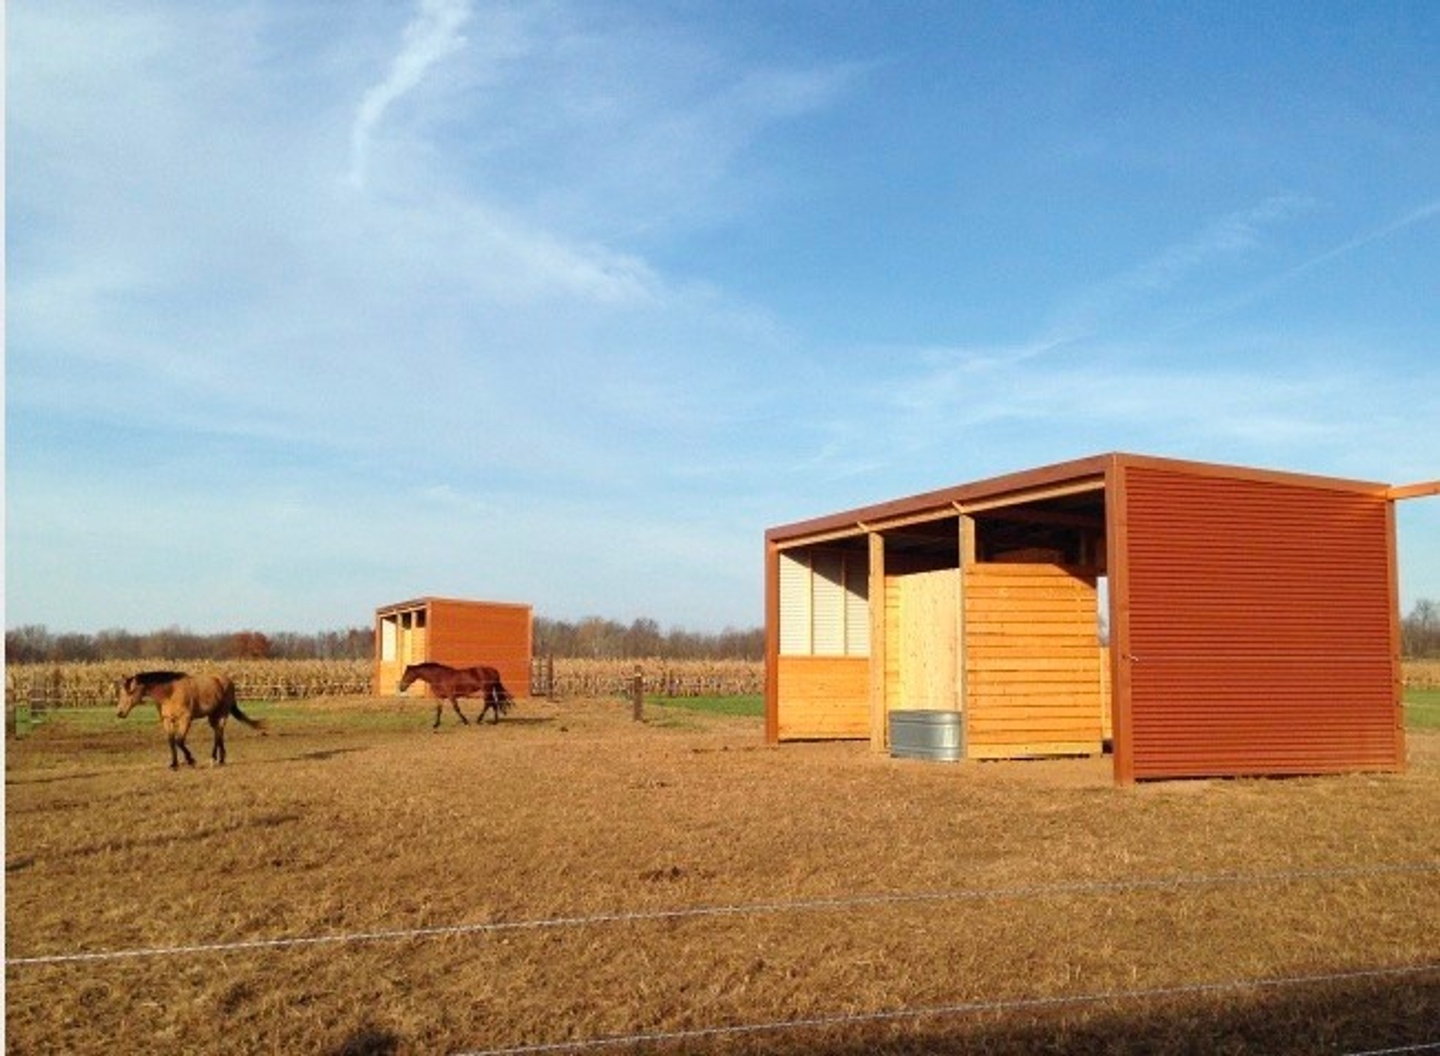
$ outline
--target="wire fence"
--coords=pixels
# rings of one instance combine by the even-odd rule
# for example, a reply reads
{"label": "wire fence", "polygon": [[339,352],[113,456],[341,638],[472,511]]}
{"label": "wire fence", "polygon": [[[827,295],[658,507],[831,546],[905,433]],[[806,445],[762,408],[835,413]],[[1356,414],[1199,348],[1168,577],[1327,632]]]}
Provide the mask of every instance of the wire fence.
{"label": "wire fence", "polygon": [[[455,1056],[529,1056],[542,1053],[579,1052],[610,1048],[651,1046],[808,1030],[817,1030],[982,1015],[1041,1011],[1088,1005],[1222,995],[1252,990],[1278,990],[1348,982],[1393,980],[1440,973],[1440,962],[1430,964],[1285,977],[1252,977],[1148,989],[1108,990],[1076,994],[987,999],[921,1007],[854,1013],[840,1013],[754,1023],[721,1025],[681,1030],[613,1034],[587,1039],[461,1051]],[[1347,1056],[1385,1056],[1391,1054],[1440,1051],[1440,1040],[1411,1045],[1343,1054]]]}
{"label": "wire fence", "polygon": [[[1221,887],[1258,887],[1440,873],[1440,862],[1423,861],[1283,871],[1236,872],[1053,883],[995,888],[966,888],[910,892],[878,892],[832,897],[693,906],[644,911],[618,911],[584,915],[244,940],[228,942],[6,957],[6,971],[31,967],[296,949],[362,943],[416,941],[533,930],[595,928],[623,924],[768,914],[828,912],[887,905],[924,904],[948,901],[1021,900],[1084,896],[1100,897],[1152,890],[1186,891]],[[757,1022],[722,1024],[677,1030],[606,1034],[588,1038],[466,1050],[457,1056],[505,1056],[675,1045],[752,1036],[975,1016],[1031,1012],[1104,1004],[1212,996],[1249,991],[1275,991],[1342,983],[1395,981],[1440,974],[1440,961],[1424,963],[1286,976],[1241,977],[1162,986],[973,999],[954,1003],[855,1012],[816,1014]],[[1344,1053],[1339,1056],[1373,1056],[1440,1051],[1439,1037],[1433,1041]]]}
{"label": "wire fence", "polygon": [[765,670],[763,662],[737,661],[595,660],[543,657],[532,659],[530,667],[530,691],[532,696],[553,698],[630,697],[638,688],[641,693],[672,698],[758,696],[764,692]]}

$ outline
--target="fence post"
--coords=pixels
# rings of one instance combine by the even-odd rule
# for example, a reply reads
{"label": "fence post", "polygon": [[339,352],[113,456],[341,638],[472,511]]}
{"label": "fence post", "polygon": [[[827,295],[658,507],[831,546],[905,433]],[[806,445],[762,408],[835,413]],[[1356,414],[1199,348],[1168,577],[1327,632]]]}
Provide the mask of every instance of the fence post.
{"label": "fence post", "polygon": [[643,721],[643,674],[641,666],[637,663],[632,682],[632,693],[633,721]]}
{"label": "fence post", "polygon": [[552,653],[547,654],[545,662],[547,694],[548,699],[553,702],[558,699],[558,693],[556,688],[555,679],[554,657]]}

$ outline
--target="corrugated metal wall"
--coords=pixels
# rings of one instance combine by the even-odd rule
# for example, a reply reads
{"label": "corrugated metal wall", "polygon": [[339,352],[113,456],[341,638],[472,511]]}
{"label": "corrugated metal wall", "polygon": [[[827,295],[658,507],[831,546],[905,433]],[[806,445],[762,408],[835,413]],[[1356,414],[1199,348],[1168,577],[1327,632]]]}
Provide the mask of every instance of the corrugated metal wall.
{"label": "corrugated metal wall", "polygon": [[505,685],[517,696],[528,696],[532,649],[532,611],[530,606],[506,603],[474,602],[437,598],[430,601],[427,659],[458,666],[482,664],[496,667]]}
{"label": "corrugated metal wall", "polygon": [[1122,779],[1400,769],[1403,765],[1392,629],[1396,602],[1390,565],[1391,511],[1384,498],[1281,481],[1189,473],[1152,467],[1127,466],[1122,494],[1126,598],[1121,599],[1123,662],[1129,681],[1130,774],[1116,773]]}
{"label": "corrugated metal wall", "polygon": [[[406,663],[435,661],[461,667],[482,663],[497,668],[506,687],[517,696],[528,696],[533,639],[531,606],[518,604],[426,598],[377,611],[377,654],[374,666],[373,691],[378,695],[393,694]],[[394,655],[387,658],[385,640],[387,633],[395,635]],[[386,622],[392,619],[397,620],[397,629],[386,632]],[[429,695],[428,687],[411,691]],[[410,627],[403,626],[408,615]]]}

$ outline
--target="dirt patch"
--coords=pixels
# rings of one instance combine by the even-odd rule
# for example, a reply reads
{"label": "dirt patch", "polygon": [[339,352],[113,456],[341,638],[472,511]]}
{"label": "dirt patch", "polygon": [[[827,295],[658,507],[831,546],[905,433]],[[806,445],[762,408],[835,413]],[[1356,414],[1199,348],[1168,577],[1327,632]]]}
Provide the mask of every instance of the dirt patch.
{"label": "dirt patch", "polygon": [[268,737],[232,730],[229,766],[169,772],[163,739],[153,725],[84,730],[50,721],[7,749],[7,1045],[12,1052],[478,1052],[566,1043],[612,1052],[1347,1052],[1440,1040],[1440,762],[1440,736],[1412,734],[1407,773],[1308,779],[1183,782],[1114,788],[1107,760],[942,764],[890,759],[858,744],[763,745],[759,721],[698,717],[684,723],[634,723],[622,702],[524,703],[500,725],[429,727],[434,712],[389,701],[328,701]]}

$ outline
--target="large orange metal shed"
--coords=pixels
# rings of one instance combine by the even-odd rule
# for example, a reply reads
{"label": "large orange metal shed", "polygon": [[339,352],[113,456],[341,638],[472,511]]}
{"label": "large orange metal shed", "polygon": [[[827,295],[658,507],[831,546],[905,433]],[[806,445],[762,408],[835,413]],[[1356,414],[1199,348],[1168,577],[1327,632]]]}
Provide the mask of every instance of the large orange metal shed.
{"label": "large orange metal shed", "polygon": [[965,758],[1088,754],[1112,746],[1115,780],[1400,770],[1404,765],[1394,504],[1397,499],[1440,491],[1437,482],[1398,488],[1383,484],[1111,452],[772,528],[766,534],[767,740],[865,738],[879,751],[887,747],[892,711],[957,712]]}
{"label": "large orange metal shed", "polygon": [[[432,597],[426,597],[379,607],[375,612],[374,694],[391,695],[397,692],[398,682],[407,664],[437,661],[457,668],[483,664],[497,668],[505,685],[516,695],[528,695],[532,646],[532,608],[525,604]],[[428,693],[428,688],[422,682],[409,692]]]}

